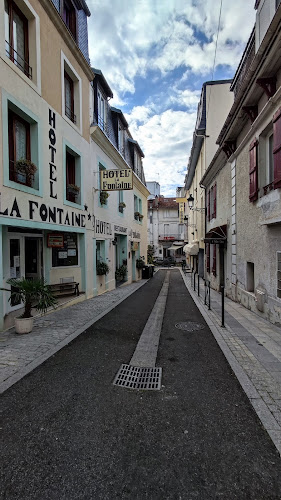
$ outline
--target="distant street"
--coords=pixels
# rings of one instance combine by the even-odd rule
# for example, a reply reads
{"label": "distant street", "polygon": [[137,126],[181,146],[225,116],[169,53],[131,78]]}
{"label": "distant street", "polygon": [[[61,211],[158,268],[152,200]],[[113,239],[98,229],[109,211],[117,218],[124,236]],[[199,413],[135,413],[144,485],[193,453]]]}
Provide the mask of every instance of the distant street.
{"label": "distant street", "polygon": [[[124,499],[141,500],[237,499],[254,500],[281,499],[281,460],[268,435],[263,428],[204,320],[189,294],[178,270],[159,270],[153,278],[70,344],[5,392],[2,397],[1,480],[1,499],[6,500],[14,499],[29,500],[106,500]],[[162,368],[161,390],[141,391],[114,386],[113,381],[122,363],[129,364],[166,278],[168,292],[156,365]]]}

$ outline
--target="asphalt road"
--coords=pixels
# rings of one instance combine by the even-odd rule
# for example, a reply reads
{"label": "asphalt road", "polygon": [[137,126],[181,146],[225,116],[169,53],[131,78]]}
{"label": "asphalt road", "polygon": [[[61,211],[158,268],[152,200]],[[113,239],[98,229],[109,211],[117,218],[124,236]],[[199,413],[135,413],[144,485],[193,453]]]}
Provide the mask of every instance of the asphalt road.
{"label": "asphalt road", "polygon": [[[147,283],[73,342],[4,393],[2,400],[3,409],[1,455],[2,466],[1,485],[1,499],[42,500],[49,499],[86,500],[145,499],[156,500],[221,499],[258,500],[281,499],[281,459],[268,437],[183,283],[179,272],[171,271],[170,284],[158,354],[157,365],[163,368],[162,391],[134,391],[113,386],[112,382],[121,364],[129,362],[162,285],[166,271],[160,271]],[[178,322],[197,322],[203,328],[188,333],[175,327]]]}

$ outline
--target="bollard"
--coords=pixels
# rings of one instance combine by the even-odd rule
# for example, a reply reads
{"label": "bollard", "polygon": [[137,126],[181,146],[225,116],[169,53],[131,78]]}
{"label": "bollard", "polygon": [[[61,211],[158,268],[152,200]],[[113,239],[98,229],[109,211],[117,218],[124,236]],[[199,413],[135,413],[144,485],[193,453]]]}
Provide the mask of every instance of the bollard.
{"label": "bollard", "polygon": [[204,305],[208,304],[207,303],[207,299],[206,301],[207,297],[207,289],[206,280],[204,280]]}
{"label": "bollard", "polygon": [[222,317],[221,326],[224,327],[225,327],[224,322],[224,286],[221,286],[222,303],[221,308],[222,306],[221,313],[221,319]]}
{"label": "bollard", "polygon": [[196,289],[196,272],[194,272],[194,292]]}
{"label": "bollard", "polygon": [[208,310],[212,309],[211,308],[210,293],[210,280],[208,283],[209,298]]}
{"label": "bollard", "polygon": [[199,284],[200,279],[199,272],[198,275],[198,296],[200,296],[200,282]]}

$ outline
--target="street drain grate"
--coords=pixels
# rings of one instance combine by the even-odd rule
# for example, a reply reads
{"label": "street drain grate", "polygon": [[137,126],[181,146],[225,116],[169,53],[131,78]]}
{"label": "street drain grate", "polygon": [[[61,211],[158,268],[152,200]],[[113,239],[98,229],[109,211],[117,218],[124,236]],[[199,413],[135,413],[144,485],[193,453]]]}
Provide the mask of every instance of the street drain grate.
{"label": "street drain grate", "polygon": [[176,323],[175,326],[178,329],[189,332],[193,332],[195,331],[204,329],[204,325],[194,322],[179,322],[181,323]]}
{"label": "street drain grate", "polygon": [[112,384],[117,386],[131,389],[152,390],[161,390],[161,384],[162,368],[158,367],[149,368],[141,367],[137,367],[125,364],[122,364]]}

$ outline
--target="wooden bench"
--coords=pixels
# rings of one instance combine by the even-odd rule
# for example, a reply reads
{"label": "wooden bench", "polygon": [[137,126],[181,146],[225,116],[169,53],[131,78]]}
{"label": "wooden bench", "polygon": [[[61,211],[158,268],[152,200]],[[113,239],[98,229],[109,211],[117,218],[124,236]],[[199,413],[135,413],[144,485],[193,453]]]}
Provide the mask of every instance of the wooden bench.
{"label": "wooden bench", "polygon": [[70,281],[68,282],[62,282],[49,285],[55,296],[57,297],[65,295],[75,295],[79,296],[79,282]]}

